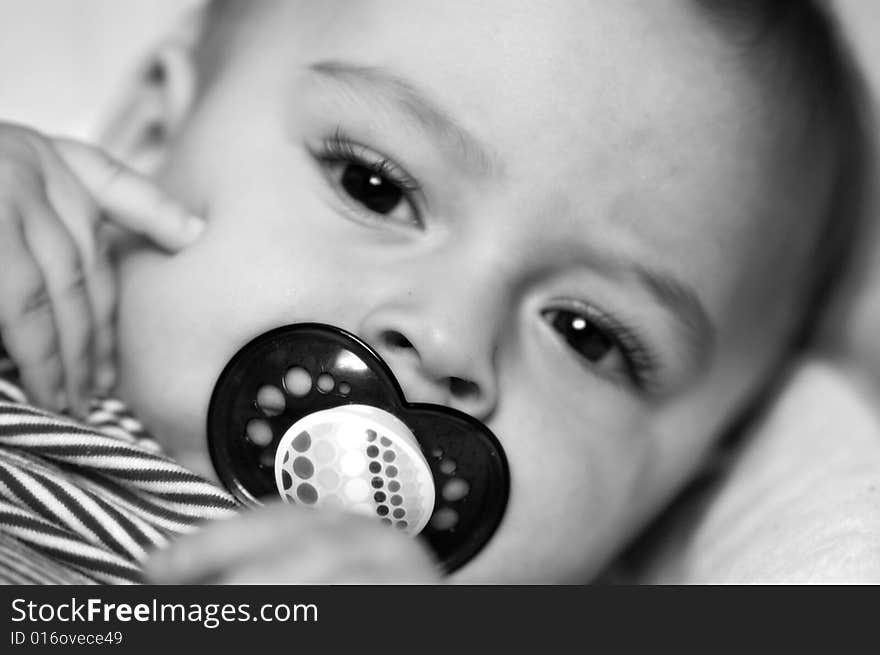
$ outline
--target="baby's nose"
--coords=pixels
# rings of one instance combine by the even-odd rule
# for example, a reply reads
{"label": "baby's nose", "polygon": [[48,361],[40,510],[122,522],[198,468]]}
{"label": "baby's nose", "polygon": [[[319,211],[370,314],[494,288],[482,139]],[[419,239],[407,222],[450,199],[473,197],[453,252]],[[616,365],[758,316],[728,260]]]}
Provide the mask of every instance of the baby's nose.
{"label": "baby's nose", "polygon": [[444,405],[464,412],[484,422],[494,410],[497,402],[497,385],[492,349],[481,342],[475,331],[469,335],[463,335],[446,326],[428,324],[415,317],[386,315],[379,314],[366,320],[361,334],[380,354],[389,365],[400,383],[409,402],[426,402]]}

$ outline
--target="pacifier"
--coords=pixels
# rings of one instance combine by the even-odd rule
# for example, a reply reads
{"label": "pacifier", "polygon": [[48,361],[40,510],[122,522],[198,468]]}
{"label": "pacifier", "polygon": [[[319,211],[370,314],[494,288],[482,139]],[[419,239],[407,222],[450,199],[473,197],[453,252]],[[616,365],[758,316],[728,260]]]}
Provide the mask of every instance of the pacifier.
{"label": "pacifier", "polygon": [[505,511],[509,490],[509,470],[500,442],[483,423],[464,413],[439,405],[407,402],[397,380],[378,354],[356,336],[330,325],[303,323],[278,328],[255,338],[237,353],[222,371],[209,402],[208,437],[211,459],[223,483],[240,502],[255,506],[279,495],[284,502],[317,508],[341,508],[376,518],[392,528],[426,540],[448,573],[475,555],[491,538]]}

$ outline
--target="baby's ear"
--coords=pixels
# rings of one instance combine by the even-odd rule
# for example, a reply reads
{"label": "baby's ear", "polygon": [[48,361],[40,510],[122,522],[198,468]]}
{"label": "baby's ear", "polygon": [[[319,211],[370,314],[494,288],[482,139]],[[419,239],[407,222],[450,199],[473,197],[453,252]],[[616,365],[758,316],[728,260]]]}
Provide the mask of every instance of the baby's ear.
{"label": "baby's ear", "polygon": [[193,108],[198,86],[195,50],[199,38],[201,21],[194,16],[179,26],[178,30],[158,44],[139,69],[122,100],[109,114],[105,129],[101,132],[100,143],[108,152],[146,175],[154,172],[161,163],[171,142]]}

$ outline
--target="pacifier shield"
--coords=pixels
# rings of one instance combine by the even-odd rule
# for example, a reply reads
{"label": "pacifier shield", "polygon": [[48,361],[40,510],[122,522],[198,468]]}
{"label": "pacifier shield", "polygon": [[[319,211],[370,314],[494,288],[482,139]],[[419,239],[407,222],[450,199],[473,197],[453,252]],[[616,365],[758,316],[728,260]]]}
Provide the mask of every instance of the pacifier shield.
{"label": "pacifier shield", "polygon": [[408,403],[389,367],[369,346],[353,335],[333,326],[310,323],[280,327],[255,338],[236,354],[221,373],[211,399],[208,418],[209,451],[218,476],[238,500],[251,506],[280,495],[285,502],[317,507],[337,505],[372,516],[428,542],[448,572],[455,569],[476,554],[492,536],[506,509],[510,474],[500,443],[486,426],[466,414],[438,405]]}

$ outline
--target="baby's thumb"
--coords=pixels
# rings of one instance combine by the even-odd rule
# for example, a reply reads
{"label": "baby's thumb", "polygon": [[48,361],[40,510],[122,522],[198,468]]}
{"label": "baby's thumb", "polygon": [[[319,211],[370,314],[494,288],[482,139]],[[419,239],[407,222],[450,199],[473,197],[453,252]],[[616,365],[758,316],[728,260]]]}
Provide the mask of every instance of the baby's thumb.
{"label": "baby's thumb", "polygon": [[193,242],[201,233],[204,227],[204,221],[190,212],[160,189],[154,182],[98,149],[77,141],[66,139],[56,139],[54,143],[58,153],[110,221],[130,231],[143,235],[161,247],[170,251],[177,251]]}

